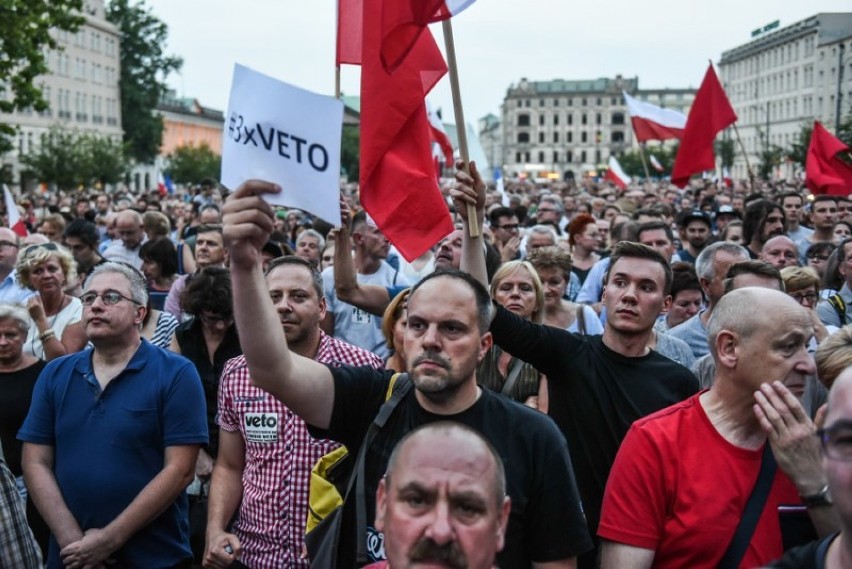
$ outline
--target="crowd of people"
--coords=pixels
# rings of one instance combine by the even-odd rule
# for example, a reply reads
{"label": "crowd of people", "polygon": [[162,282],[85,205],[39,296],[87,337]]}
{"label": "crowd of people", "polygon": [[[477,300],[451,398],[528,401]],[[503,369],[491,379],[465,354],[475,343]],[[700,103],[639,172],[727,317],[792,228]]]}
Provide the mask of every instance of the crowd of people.
{"label": "crowd of people", "polygon": [[[846,196],[810,195],[800,184],[727,185],[698,180],[684,191],[659,181],[622,189],[593,180],[543,185],[518,180],[500,192],[484,183],[474,164],[457,163],[455,178],[442,186],[455,229],[415,260],[404,260],[361,206],[356,187],[342,187],[339,227],[300,211],[271,206],[261,197],[283,190],[269,181],[248,181],[228,195],[212,180],[176,194],[106,192],[22,195],[17,204],[30,234],[0,228],[0,566],[57,568],[406,567],[419,563],[478,568],[852,567],[852,325],[852,201]],[[331,538],[318,531],[323,550],[306,547],[306,529],[326,523],[314,507],[318,463],[347,453],[356,491],[346,492]],[[471,214],[482,231],[471,236]]]}

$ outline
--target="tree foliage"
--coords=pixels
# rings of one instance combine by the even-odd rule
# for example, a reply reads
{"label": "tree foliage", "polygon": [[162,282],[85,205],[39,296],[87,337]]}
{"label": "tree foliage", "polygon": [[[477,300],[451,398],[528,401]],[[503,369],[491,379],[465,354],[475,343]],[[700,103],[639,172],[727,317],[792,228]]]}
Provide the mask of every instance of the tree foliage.
{"label": "tree foliage", "polygon": [[202,142],[198,147],[191,144],[177,147],[174,152],[167,157],[168,165],[166,172],[174,182],[181,184],[198,184],[205,178],[210,177],[218,179],[220,174],[221,166],[221,158],[210,147],[207,143]]}
{"label": "tree foliage", "polygon": [[[82,8],[83,0],[4,0],[0,5],[0,115],[30,108],[38,112],[48,109],[48,102],[43,99],[41,90],[35,81],[38,76],[46,74],[49,70],[45,55],[49,50],[57,48],[57,43],[51,32],[62,30],[73,32],[85,21],[79,12]],[[10,139],[15,133],[15,126],[0,123],[0,154],[9,151],[13,145]]]}
{"label": "tree foliage", "polygon": [[[658,177],[670,175],[679,144],[675,144],[671,145],[663,145],[645,146],[644,151],[645,159],[647,163],[648,171],[651,177]],[[617,157],[622,168],[628,175],[639,178],[645,178],[645,168],[642,161],[642,155],[639,150],[632,150]],[[651,166],[650,159],[652,155],[658,160],[663,168],[663,172],[659,172]]]}
{"label": "tree foliage", "polygon": [[76,132],[62,130],[55,127],[41,138],[41,142],[37,147],[21,157],[22,164],[29,170],[29,174],[42,182],[55,185],[62,190],[71,190],[81,186],[87,187],[96,184],[115,184],[122,180],[129,167],[124,144],[88,133],[81,134]]}
{"label": "tree foliage", "polygon": [[359,146],[360,132],[358,127],[350,125],[343,126],[341,149],[341,166],[342,174],[345,174],[349,181],[353,181],[357,182],[359,179]]}
{"label": "tree foliage", "polygon": [[139,163],[152,163],[158,154],[162,142],[163,126],[162,117],[153,112],[167,89],[165,81],[168,74],[181,68],[182,58],[163,53],[169,31],[167,25],[155,16],[142,0],[135,2],[128,0],[111,0],[107,9],[107,19],[118,27],[122,34],[120,54],[121,66],[120,80],[122,125],[125,141],[128,145],[131,157]]}

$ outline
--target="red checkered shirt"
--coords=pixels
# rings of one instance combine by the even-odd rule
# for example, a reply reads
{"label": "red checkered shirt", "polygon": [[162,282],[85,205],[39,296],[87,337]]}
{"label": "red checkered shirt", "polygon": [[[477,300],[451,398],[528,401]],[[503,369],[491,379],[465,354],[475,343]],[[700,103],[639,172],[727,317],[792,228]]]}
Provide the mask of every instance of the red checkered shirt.
{"label": "red checkered shirt", "polygon": [[[252,385],[244,355],[227,361],[220,381],[218,422],[222,430],[240,433],[245,444],[245,465],[242,476],[243,495],[238,517],[233,530],[242,543],[241,561],[253,569],[309,568],[308,560],[301,558],[307,514],[310,471],[320,457],[338,447],[338,442],[311,438],[304,422],[273,396]],[[319,348],[315,360],[333,367],[344,365],[363,366],[384,369],[384,362],[375,354],[321,333]]]}

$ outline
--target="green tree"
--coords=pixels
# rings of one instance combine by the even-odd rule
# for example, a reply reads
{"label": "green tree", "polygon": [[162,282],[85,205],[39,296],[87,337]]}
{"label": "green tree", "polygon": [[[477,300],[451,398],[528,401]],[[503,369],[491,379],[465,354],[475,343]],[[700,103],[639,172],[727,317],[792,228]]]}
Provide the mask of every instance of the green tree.
{"label": "green tree", "polygon": [[91,134],[82,134],[55,127],[42,137],[39,146],[21,157],[21,161],[31,176],[43,182],[54,185],[63,190],[72,190],[81,186],[89,186],[96,183],[105,184],[114,184],[121,180],[128,169],[128,162],[123,144]]}
{"label": "green tree", "polygon": [[221,157],[214,152],[207,143],[202,142],[198,147],[191,144],[177,147],[174,152],[167,157],[168,165],[166,172],[175,183],[186,184],[197,184],[207,177],[219,178],[221,167]]}
{"label": "green tree", "polygon": [[[659,177],[670,174],[678,147],[677,143],[672,145],[662,145],[646,146],[644,149],[644,155],[648,168],[648,172],[651,177]],[[622,168],[627,174],[634,177],[645,178],[645,168],[642,161],[642,154],[637,150],[632,150],[617,157]],[[652,155],[658,160],[663,168],[663,172],[659,172],[651,166],[650,159]]]}
{"label": "green tree", "polygon": [[[43,99],[41,89],[35,82],[37,77],[49,71],[45,55],[52,49],[56,49],[58,44],[51,32],[62,30],[73,32],[85,21],[79,12],[82,8],[83,0],[6,0],[0,4],[0,115],[30,108],[38,112],[48,109],[48,102]],[[12,149],[11,137],[15,135],[15,126],[0,123],[0,155]]]}
{"label": "green tree", "polygon": [[811,136],[813,131],[812,123],[802,123],[799,134],[796,139],[791,143],[791,147],[786,152],[786,156],[792,161],[803,167],[805,166],[806,158]]}
{"label": "green tree", "polygon": [[122,125],[125,141],[129,147],[130,156],[139,163],[152,163],[158,154],[162,142],[163,126],[162,117],[154,112],[166,89],[165,81],[168,74],[181,68],[182,58],[164,54],[168,31],[167,25],[157,18],[142,0],[135,2],[128,0],[112,0],[107,7],[107,19],[118,27],[122,34],[120,54],[121,68],[120,80]]}
{"label": "green tree", "polygon": [[723,138],[715,142],[715,148],[716,156],[719,158],[722,168],[726,168],[730,169],[733,165],[736,151],[735,142],[729,138]]}
{"label": "green tree", "polygon": [[341,150],[341,169],[343,174],[345,174],[349,181],[359,181],[359,147],[360,131],[357,126],[349,125],[344,125],[342,133]]}

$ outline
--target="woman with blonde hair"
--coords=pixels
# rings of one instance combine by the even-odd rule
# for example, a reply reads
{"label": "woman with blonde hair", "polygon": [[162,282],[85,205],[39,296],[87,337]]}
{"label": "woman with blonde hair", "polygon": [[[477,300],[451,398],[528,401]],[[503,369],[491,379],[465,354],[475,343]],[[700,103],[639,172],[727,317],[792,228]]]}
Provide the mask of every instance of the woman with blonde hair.
{"label": "woman with blonde hair", "polygon": [[65,285],[76,278],[76,264],[70,252],[54,242],[48,243],[28,246],[19,252],[16,265],[16,276],[19,284],[37,292],[28,300],[27,305],[31,320],[23,351],[46,361],[81,350],[87,343],[81,322],[82,316],[82,304],[78,299],[65,293]]}
{"label": "woman with blonde hair", "polygon": [[404,336],[407,323],[406,310],[408,296],[411,288],[406,288],[400,292],[391,300],[384,313],[382,323],[382,332],[385,338],[387,347],[390,351],[390,355],[387,359],[385,369],[391,369],[398,372],[403,372],[407,371],[404,349]]}
{"label": "woman with blonde hair", "polygon": [[809,346],[809,351],[813,352],[820,343],[838,329],[834,326],[825,326],[817,313],[816,307],[820,299],[820,277],[814,269],[807,267],[785,267],[781,272],[781,277],[785,287],[786,294],[808,310],[814,329],[814,341]]}
{"label": "woman with blonde hair", "polygon": [[[515,358],[495,344],[489,350],[477,368],[477,378],[480,385],[509,398],[545,412],[547,408],[546,385],[544,376],[533,366]],[[508,310],[525,319],[538,323],[542,322],[544,310],[544,294],[541,282],[535,269],[529,262],[516,260],[504,263],[495,273],[490,286],[491,297]]]}

